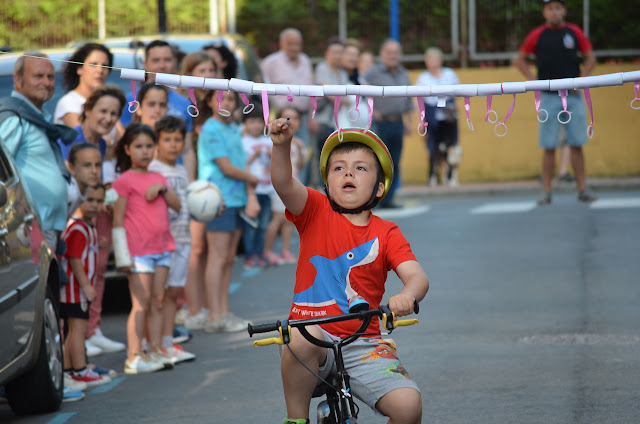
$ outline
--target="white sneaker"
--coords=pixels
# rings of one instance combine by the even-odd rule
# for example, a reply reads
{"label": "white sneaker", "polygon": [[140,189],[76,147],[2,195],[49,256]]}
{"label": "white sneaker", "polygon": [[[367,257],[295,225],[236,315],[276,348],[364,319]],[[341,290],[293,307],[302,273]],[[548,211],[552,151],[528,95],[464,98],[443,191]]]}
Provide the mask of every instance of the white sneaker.
{"label": "white sneaker", "polygon": [[78,381],[82,382],[86,384],[88,388],[95,387],[99,385],[111,383],[111,378],[107,376],[102,376],[92,370],[87,368],[84,372],[80,373],[73,372],[72,377],[74,381]]}
{"label": "white sneaker", "polygon": [[88,337],[88,341],[95,346],[99,347],[103,352],[117,352],[125,350],[125,344],[110,339],[103,335],[103,334],[99,328],[95,331],[94,335],[89,338]]}
{"label": "white sneaker", "polygon": [[126,360],[124,370],[125,374],[135,374],[155,372],[164,368],[164,366],[160,363],[146,359],[140,354],[136,354],[136,355],[133,361]]}
{"label": "white sneaker", "polygon": [[177,311],[175,316],[174,323],[176,325],[184,325],[187,317],[189,315],[187,307],[182,307]]}
{"label": "white sneaker", "polygon": [[221,319],[223,322],[223,327],[222,332],[235,332],[239,331],[246,330],[248,326],[251,322],[250,321],[236,316],[231,313],[229,313]]}
{"label": "white sneaker", "polygon": [[187,314],[184,324],[185,328],[189,330],[202,330],[205,326],[208,319],[208,314],[203,308],[200,312],[194,315]]}
{"label": "white sneaker", "polygon": [[174,363],[168,354],[161,350],[159,351],[148,354],[148,360],[150,360],[160,364],[165,369],[173,369]]}
{"label": "white sneaker", "polygon": [[89,341],[89,339],[85,339],[85,347],[87,356],[90,357],[97,356],[103,353],[103,350]]}
{"label": "white sneaker", "polygon": [[196,359],[196,355],[192,353],[185,351],[182,346],[178,345],[179,344],[175,344],[165,350],[167,355],[171,358],[172,363],[175,364],[182,362],[192,361]]}
{"label": "white sneaker", "polygon": [[70,389],[78,391],[83,391],[87,389],[88,387],[86,383],[81,381],[77,381],[72,378],[67,372],[64,372],[64,386],[69,388]]}

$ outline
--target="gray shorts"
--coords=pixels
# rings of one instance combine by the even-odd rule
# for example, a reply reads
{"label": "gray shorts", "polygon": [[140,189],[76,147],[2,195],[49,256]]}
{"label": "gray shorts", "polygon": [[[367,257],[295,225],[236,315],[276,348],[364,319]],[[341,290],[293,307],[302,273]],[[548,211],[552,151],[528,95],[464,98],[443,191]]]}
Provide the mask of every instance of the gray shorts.
{"label": "gray shorts", "polygon": [[[401,388],[412,388],[420,392],[418,386],[409,376],[407,371],[401,363],[397,356],[396,345],[392,339],[375,338],[361,338],[346,346],[342,350],[345,367],[349,374],[352,393],[361,401],[368,405],[373,410],[379,413],[375,406],[379,399],[393,390]],[[336,367],[333,351],[329,348],[326,363],[319,370],[320,377],[326,379],[331,373],[335,373]],[[334,341],[339,339],[322,329],[326,341]]]}

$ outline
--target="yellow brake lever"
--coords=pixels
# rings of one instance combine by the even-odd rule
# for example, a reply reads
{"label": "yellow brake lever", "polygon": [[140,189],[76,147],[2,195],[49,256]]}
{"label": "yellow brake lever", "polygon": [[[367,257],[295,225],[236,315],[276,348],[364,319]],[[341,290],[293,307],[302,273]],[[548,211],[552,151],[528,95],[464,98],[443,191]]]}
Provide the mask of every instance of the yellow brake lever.
{"label": "yellow brake lever", "polygon": [[[419,320],[415,318],[411,319],[399,320],[395,320],[395,313],[392,313],[393,324],[393,328],[396,328],[400,326],[406,326],[418,324]],[[383,328],[387,329],[387,314],[383,314],[382,317],[382,324]]]}

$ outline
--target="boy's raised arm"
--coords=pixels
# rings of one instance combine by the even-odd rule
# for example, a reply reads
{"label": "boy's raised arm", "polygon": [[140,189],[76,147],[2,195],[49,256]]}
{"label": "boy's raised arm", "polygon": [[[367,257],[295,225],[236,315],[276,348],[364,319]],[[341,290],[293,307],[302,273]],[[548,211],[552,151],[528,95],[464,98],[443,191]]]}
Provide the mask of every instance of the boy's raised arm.
{"label": "boy's raised arm", "polygon": [[291,144],[293,137],[293,133],[292,129],[285,119],[278,119],[270,124],[270,133],[273,144],[271,166],[271,177],[272,183],[276,191],[288,210],[295,216],[300,215],[304,209],[308,195],[306,187],[292,176],[291,149]]}
{"label": "boy's raised arm", "polygon": [[425,296],[429,288],[429,281],[424,271],[418,262],[414,260],[410,260],[401,263],[396,269],[396,273],[403,283],[404,287],[400,292],[389,299],[389,308],[398,316],[404,316],[413,312],[413,304],[414,300],[421,301]]}

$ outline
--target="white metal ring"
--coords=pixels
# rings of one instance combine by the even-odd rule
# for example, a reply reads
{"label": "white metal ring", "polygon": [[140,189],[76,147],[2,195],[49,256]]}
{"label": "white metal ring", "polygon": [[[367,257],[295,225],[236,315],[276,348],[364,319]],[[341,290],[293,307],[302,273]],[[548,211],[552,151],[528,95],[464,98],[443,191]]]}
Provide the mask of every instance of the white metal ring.
{"label": "white metal ring", "polygon": [[[128,108],[129,112],[133,114],[134,113],[139,109],[140,105],[140,103],[136,100],[129,102],[129,106]],[[135,106],[132,110],[132,105],[133,107],[135,104]]]}
{"label": "white metal ring", "polygon": [[[489,116],[488,121],[488,122],[492,123],[496,123],[498,120],[498,115],[496,111],[492,110],[491,109],[488,113]],[[494,121],[493,119],[492,121],[490,117],[492,113],[495,117]]]}
{"label": "white metal ring", "polygon": [[417,129],[418,134],[423,137],[424,136],[427,134],[427,126],[425,125],[422,122],[418,124]]}
{"label": "white metal ring", "polygon": [[[504,122],[500,122],[499,124],[498,122],[494,128],[494,134],[499,137],[503,137],[507,135],[508,129],[505,123]],[[498,128],[500,127],[504,127],[505,131],[503,134],[499,134],[498,132]]]}
{"label": "white metal ring", "polygon": [[243,109],[243,114],[247,114],[251,113],[254,109],[254,104],[250,103],[251,104],[247,104]]}
{"label": "white metal ring", "polygon": [[472,120],[467,119],[467,124],[469,128],[472,132],[474,131],[474,127],[471,121]]}
{"label": "white metal ring", "polygon": [[640,98],[634,98],[630,103],[630,107],[635,110],[639,110],[640,108],[640,104],[638,106],[634,106],[635,101],[640,103],[640,99]]}
{"label": "white metal ring", "polygon": [[594,134],[594,130],[593,125],[589,125],[587,128],[587,137],[590,139],[592,139]]}
{"label": "white metal ring", "polygon": [[218,112],[218,114],[222,116],[227,117],[231,116],[231,112],[225,109],[219,109]]}
{"label": "white metal ring", "polygon": [[[540,123],[543,123],[547,121],[549,116],[549,115],[546,109],[540,109],[537,113],[537,118]],[[543,111],[545,115],[544,119],[541,119],[540,115]]]}
{"label": "white metal ring", "polygon": [[[354,122],[358,121],[360,118],[360,110],[358,110],[354,108],[348,111],[348,117],[349,121]],[[352,119],[352,112],[356,112],[357,113],[356,118]]]}
{"label": "white metal ring", "polygon": [[[194,105],[189,105],[187,108],[187,112],[191,117],[195,118],[195,117],[199,116],[199,112],[198,108]],[[191,112],[191,110],[195,110],[195,112]]]}
{"label": "white metal ring", "polygon": [[[557,118],[557,120],[562,124],[568,124],[571,120],[571,113],[570,111],[562,110],[558,113]],[[560,118],[563,113],[565,113],[567,114],[569,118],[565,121],[561,120],[561,118]]]}

